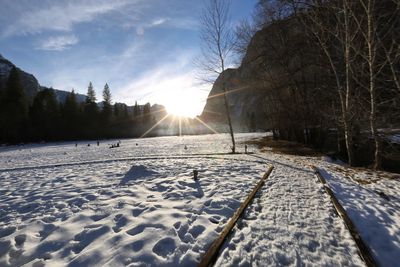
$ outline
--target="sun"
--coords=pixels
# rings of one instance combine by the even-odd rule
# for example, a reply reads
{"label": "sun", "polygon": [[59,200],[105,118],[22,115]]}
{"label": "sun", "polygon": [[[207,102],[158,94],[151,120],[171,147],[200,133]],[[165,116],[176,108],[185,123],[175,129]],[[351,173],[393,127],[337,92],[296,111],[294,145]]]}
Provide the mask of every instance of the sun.
{"label": "sun", "polygon": [[193,107],[194,106],[189,104],[191,103],[186,103],[185,101],[181,101],[181,99],[175,99],[175,101],[170,101],[173,103],[167,104],[166,109],[168,113],[168,114],[177,116],[188,117],[193,117],[197,115],[197,109]]}
{"label": "sun", "polygon": [[149,92],[150,102],[157,103],[164,106],[168,114],[178,116],[193,118],[201,114],[206,103],[209,91],[209,86],[198,82],[190,72],[179,75],[173,75],[166,77],[155,77],[154,79],[150,79],[151,82],[143,87],[142,90]]}
{"label": "sun", "polygon": [[170,91],[170,94],[162,101],[168,113],[168,114],[176,116],[187,117],[193,118],[200,114],[202,110],[202,104],[200,99],[193,94],[190,94],[190,90],[178,90],[174,91]]}

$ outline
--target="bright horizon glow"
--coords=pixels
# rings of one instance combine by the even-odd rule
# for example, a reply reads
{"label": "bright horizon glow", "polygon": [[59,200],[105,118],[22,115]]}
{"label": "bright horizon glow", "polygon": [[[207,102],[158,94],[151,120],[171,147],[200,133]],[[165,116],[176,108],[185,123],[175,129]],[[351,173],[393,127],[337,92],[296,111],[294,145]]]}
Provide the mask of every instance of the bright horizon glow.
{"label": "bright horizon glow", "polygon": [[[140,104],[148,100],[151,104],[156,103],[164,106],[169,115],[174,115],[193,118],[202,113],[207,98],[208,92],[211,86],[208,84],[200,84],[191,70],[182,73],[182,70],[173,69],[173,66],[166,65],[155,71],[147,73],[123,89],[120,93],[123,98],[115,100],[124,102],[124,99],[132,99],[131,97],[132,92],[139,90],[139,89],[147,93],[139,98]],[[188,58],[183,57],[180,65],[185,66],[187,65]],[[133,104],[135,103],[129,102],[127,104]]]}
{"label": "bright horizon glow", "polygon": [[182,94],[178,93],[172,95],[166,99],[164,104],[168,114],[177,116],[194,118],[198,115],[200,115],[199,113],[198,104],[199,100],[194,99],[189,96],[189,95],[185,93]]}

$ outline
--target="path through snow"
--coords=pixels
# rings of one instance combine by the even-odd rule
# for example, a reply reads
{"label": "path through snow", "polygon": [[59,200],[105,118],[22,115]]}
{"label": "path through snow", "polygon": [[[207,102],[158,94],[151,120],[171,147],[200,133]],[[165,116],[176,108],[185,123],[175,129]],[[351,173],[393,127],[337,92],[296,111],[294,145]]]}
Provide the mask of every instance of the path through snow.
{"label": "path through snow", "polygon": [[272,154],[267,159],[275,164],[275,168],[268,180],[235,228],[230,238],[226,243],[216,265],[221,266],[326,266],[365,266],[357,254],[356,247],[341,218],[336,215],[329,199],[313,173],[308,167],[299,165],[276,155],[271,158]]}

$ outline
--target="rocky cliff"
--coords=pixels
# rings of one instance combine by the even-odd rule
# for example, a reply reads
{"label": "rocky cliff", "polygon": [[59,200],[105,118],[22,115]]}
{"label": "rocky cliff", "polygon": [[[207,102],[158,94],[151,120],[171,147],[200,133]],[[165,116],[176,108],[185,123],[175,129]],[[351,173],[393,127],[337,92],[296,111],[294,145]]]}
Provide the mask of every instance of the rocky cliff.
{"label": "rocky cliff", "polygon": [[[17,67],[21,81],[22,86],[25,92],[30,99],[32,99],[41,89],[41,87],[38,82],[36,78],[31,74],[27,73],[22,70],[18,68]],[[0,55],[0,88],[5,88],[9,74],[11,70],[15,65]]]}
{"label": "rocky cliff", "polygon": [[[38,81],[33,75],[26,72],[17,67],[10,61],[6,59],[0,54],[0,89],[5,88],[9,74],[12,68],[15,67],[17,68],[21,81],[22,86],[26,94],[31,101],[39,91],[46,89],[51,89],[45,86],[41,86]],[[70,92],[56,89],[52,88],[53,89],[57,99],[60,102],[64,102],[66,98]],[[76,94],[76,98],[78,102],[84,102],[86,99],[86,95],[80,94]]]}
{"label": "rocky cliff", "polygon": [[[8,78],[10,72],[13,67],[17,68],[21,81],[22,86],[26,94],[31,101],[39,91],[49,88],[40,85],[38,81],[33,75],[26,72],[15,66],[12,62],[6,59],[0,54],[0,89],[5,88]],[[69,92],[61,90],[55,89],[54,88],[54,92],[56,96],[58,101],[64,102]],[[82,102],[86,100],[86,96],[81,94],[76,95],[78,102]]]}
{"label": "rocky cliff", "polygon": [[[263,29],[255,34],[248,47],[245,55],[239,68],[235,69],[227,69],[224,73],[228,92],[227,95],[234,128],[235,131],[249,131],[262,130],[268,127],[265,122],[264,96],[263,91],[263,86],[259,81],[260,69],[262,62],[261,58],[262,50],[262,41],[269,30]],[[200,117],[208,123],[213,125],[223,131],[227,131],[227,122],[222,91],[222,74],[216,80],[210,92],[204,109]]]}

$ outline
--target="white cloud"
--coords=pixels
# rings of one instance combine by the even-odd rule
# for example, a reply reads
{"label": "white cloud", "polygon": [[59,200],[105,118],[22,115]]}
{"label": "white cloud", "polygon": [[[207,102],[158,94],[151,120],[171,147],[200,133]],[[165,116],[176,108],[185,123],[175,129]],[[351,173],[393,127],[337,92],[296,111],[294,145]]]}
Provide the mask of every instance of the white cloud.
{"label": "white cloud", "polygon": [[105,0],[92,1],[94,0],[80,1],[74,0],[76,1],[44,1],[35,6],[30,2],[23,4],[14,3],[16,6],[10,6],[11,14],[9,15],[12,22],[2,30],[2,37],[9,36],[41,33],[47,30],[60,31],[66,32],[72,30],[73,26],[79,23],[92,21],[94,19],[98,16],[108,13],[112,11],[119,10],[129,4],[135,3],[140,0],[115,0],[111,1]]}
{"label": "white cloud", "polygon": [[166,23],[169,19],[170,18],[157,18],[148,23],[142,24],[138,24],[136,27],[136,33],[141,36],[145,34],[145,30],[151,28],[159,26]]}
{"label": "white cloud", "polygon": [[78,38],[74,35],[66,35],[62,36],[54,36],[40,42],[40,43],[37,47],[37,49],[41,50],[58,51],[62,51],[78,43]]}
{"label": "white cloud", "polygon": [[163,24],[168,20],[170,19],[166,18],[159,18],[157,19],[156,19],[151,22],[151,26],[157,26]]}
{"label": "white cloud", "polygon": [[158,18],[154,19],[147,23],[141,23],[137,21],[135,21],[131,23],[125,23],[123,26],[125,29],[136,28],[136,33],[141,36],[144,35],[146,30],[152,28],[157,27],[163,25],[164,27],[182,29],[192,30],[197,28],[199,25],[198,21],[194,19],[183,18],[179,18],[161,17],[162,18]]}

